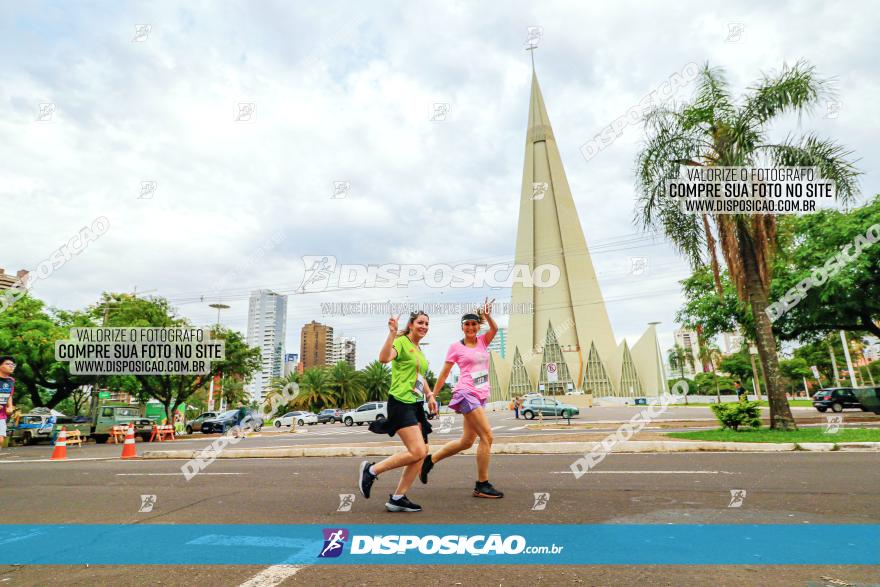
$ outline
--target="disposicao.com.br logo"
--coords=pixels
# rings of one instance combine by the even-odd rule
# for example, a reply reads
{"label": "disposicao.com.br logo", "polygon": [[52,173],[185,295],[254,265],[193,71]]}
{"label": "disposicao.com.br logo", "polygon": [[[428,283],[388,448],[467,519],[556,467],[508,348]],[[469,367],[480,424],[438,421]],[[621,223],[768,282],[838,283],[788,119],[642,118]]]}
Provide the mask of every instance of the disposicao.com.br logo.
{"label": "disposicao.com.br logo", "polygon": [[[511,535],[504,537],[500,534],[494,533],[487,535],[424,535],[354,535],[350,537],[350,555],[393,555],[408,554],[437,555],[474,555],[560,554],[565,546],[528,546],[525,538],[520,535]],[[349,537],[347,529],[324,529],[324,546],[318,558],[337,557],[342,553],[344,544]]]}
{"label": "disposicao.com.br logo", "polygon": [[380,265],[352,264],[338,264],[335,256],[303,256],[305,272],[297,293],[311,293],[339,289],[408,287],[409,283],[422,282],[430,288],[509,287],[517,283],[525,287],[551,287],[559,281],[562,272],[557,265],[549,264],[538,265],[533,268],[528,265],[500,263],[491,265],[464,263],[454,265],[442,264],[425,265],[417,264],[397,264],[391,263]]}

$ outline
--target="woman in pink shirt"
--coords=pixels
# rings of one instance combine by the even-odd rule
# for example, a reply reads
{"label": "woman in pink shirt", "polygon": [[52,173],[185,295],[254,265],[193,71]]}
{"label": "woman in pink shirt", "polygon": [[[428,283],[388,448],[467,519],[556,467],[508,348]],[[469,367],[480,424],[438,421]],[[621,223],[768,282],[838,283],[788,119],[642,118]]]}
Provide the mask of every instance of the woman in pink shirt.
{"label": "woman in pink shirt", "polygon": [[[478,478],[473,493],[474,497],[501,498],[503,494],[492,486],[488,478],[489,462],[493,437],[491,427],[484,409],[490,394],[489,377],[489,353],[487,348],[497,332],[497,326],[491,316],[491,303],[487,299],[482,308],[475,314],[465,314],[461,321],[464,338],[452,344],[447,353],[445,364],[435,383],[434,390],[441,390],[454,364],[458,365],[460,373],[449,407],[464,417],[462,438],[445,444],[436,454],[425,456],[419,477],[422,483],[427,483],[429,471],[441,460],[465,450],[473,445],[477,437],[481,439],[476,454]],[[489,329],[485,334],[478,335],[482,322],[488,323]]]}

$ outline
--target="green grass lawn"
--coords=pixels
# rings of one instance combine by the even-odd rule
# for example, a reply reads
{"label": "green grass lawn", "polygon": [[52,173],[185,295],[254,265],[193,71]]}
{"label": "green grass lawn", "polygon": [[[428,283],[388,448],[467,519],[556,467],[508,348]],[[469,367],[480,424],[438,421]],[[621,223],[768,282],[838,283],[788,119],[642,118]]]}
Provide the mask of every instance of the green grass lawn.
{"label": "green grass lawn", "polygon": [[840,428],[836,434],[824,433],[825,427],[810,427],[791,432],[772,430],[768,428],[750,429],[735,431],[728,429],[722,429],[685,432],[669,432],[667,436],[681,439],[732,442],[864,442],[880,442],[880,428],[873,429],[867,428]]}

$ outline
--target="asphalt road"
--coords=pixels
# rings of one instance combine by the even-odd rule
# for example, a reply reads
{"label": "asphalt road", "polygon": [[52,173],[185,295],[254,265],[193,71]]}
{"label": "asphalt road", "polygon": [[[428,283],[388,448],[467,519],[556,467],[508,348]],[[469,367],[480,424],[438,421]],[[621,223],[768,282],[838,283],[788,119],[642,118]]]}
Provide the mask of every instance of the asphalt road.
{"label": "asphalt road", "polygon": [[[470,497],[474,474],[473,457],[458,456],[439,464],[428,486],[416,485],[408,495],[426,508],[419,514],[391,514],[384,511],[382,497],[393,489],[397,474],[385,474],[377,481],[371,501],[357,496],[350,512],[337,512],[341,494],[355,493],[357,458],[216,460],[206,471],[187,482],[180,472],[181,461],[110,461],[25,462],[0,466],[0,491],[5,523],[102,523],[125,524],[162,523],[372,523],[428,524],[461,523],[603,523],[612,524],[723,523],[880,524],[880,470],[877,453],[787,453],[611,454],[595,471],[576,481],[569,471],[570,455],[498,456],[493,459],[492,481],[507,494],[502,500],[481,500]],[[880,582],[879,568],[848,566],[727,566],[723,567],[685,566],[450,567],[307,567],[295,569],[236,566],[220,567],[0,566],[0,585],[164,584],[267,585],[467,585],[652,584],[737,585],[741,584],[820,585],[868,584]],[[535,492],[549,493],[546,510],[532,511]],[[140,513],[141,495],[156,495],[153,512]],[[729,507],[733,489],[747,491],[740,508]]]}

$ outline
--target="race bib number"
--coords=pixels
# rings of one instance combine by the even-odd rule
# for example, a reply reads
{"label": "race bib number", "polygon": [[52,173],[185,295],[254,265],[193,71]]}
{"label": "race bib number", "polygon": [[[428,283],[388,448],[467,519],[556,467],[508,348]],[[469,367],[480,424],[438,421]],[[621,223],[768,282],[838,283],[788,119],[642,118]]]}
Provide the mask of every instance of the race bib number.
{"label": "race bib number", "polygon": [[427,383],[423,376],[419,373],[417,373],[417,379],[414,387],[413,392],[420,397],[424,397],[425,393],[425,389],[427,388]]}
{"label": "race bib number", "polygon": [[484,387],[488,384],[488,380],[489,374],[488,370],[480,370],[472,373],[472,376],[475,387]]}
{"label": "race bib number", "polygon": [[4,393],[0,393],[0,405],[4,406],[8,404],[8,401],[11,394],[8,392]]}

